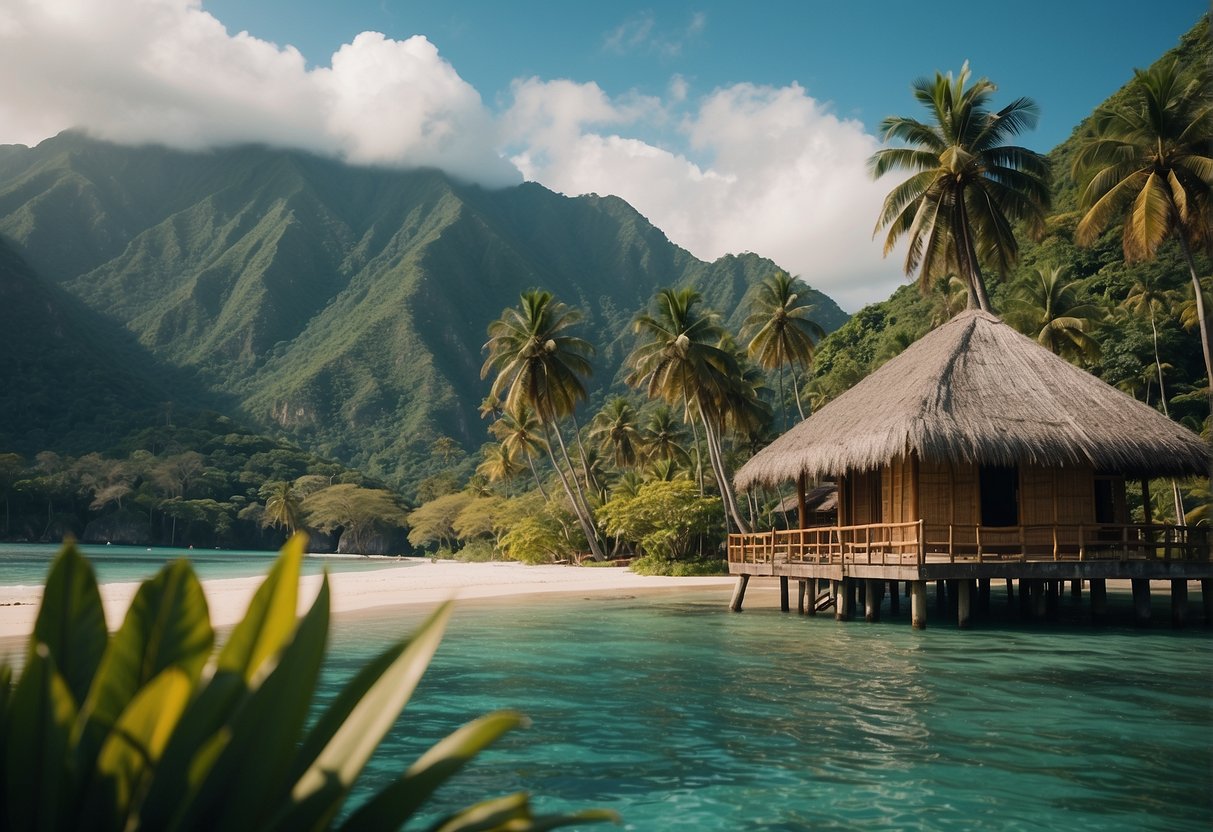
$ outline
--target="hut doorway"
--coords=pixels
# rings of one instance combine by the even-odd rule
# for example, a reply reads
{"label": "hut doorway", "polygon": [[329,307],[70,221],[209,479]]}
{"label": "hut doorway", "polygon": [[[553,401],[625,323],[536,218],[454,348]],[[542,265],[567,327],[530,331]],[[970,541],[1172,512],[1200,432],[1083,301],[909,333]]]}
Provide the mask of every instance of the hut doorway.
{"label": "hut doorway", "polygon": [[1015,526],[1019,524],[1019,472],[1016,466],[981,466],[979,473],[979,485],[981,516],[981,525],[996,527]]}

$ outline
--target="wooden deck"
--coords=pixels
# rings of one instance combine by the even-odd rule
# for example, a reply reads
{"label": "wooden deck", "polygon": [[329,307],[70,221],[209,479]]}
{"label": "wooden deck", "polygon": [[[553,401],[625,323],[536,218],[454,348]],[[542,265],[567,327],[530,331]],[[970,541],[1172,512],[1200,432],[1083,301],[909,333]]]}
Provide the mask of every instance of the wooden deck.
{"label": "wooden deck", "polygon": [[728,535],[728,561],[731,574],[840,579],[846,577],[921,580],[982,577],[1127,578],[1213,578],[1209,527],[1105,524],[996,527],[926,524],[921,522],[828,526]]}

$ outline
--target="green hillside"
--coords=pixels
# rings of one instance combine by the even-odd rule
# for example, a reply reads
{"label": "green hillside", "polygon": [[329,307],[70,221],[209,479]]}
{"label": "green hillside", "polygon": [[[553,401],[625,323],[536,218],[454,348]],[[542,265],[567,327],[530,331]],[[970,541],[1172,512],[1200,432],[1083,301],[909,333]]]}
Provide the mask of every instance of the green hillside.
{"label": "green hillside", "polygon": [[[709,304],[737,316],[746,292],[777,266],[751,253],[704,264],[679,247],[617,197],[563,197],[534,184],[493,191],[454,183],[439,172],[358,168],[296,152],[252,146],[204,153],[120,147],[68,132],[31,149],[5,148],[0,157],[0,235],[51,288],[145,353],[139,363],[190,378],[184,388],[201,403],[408,488],[434,469],[430,449],[437,436],[450,436],[470,451],[486,438],[477,408],[488,387],[479,377],[486,326],[526,288],[542,286],[586,313],[584,336],[601,347],[595,365],[596,401],[618,380],[619,365],[631,345],[630,319],[661,286],[690,284],[700,288]],[[812,300],[827,331],[839,327],[847,316],[819,293]]]}
{"label": "green hillside", "polygon": [[[1004,281],[987,269],[994,308],[1005,311],[1010,287],[1037,269],[1061,265],[1077,285],[1080,298],[1113,310],[1127,297],[1134,282],[1141,276],[1156,275],[1183,297],[1191,297],[1191,285],[1178,245],[1171,241],[1154,260],[1129,267],[1124,261],[1119,223],[1115,223],[1092,248],[1078,248],[1072,238],[1080,217],[1077,187],[1070,174],[1072,160],[1081,139],[1091,128],[1090,117],[1075,127],[1071,137],[1048,153],[1052,169],[1052,206],[1043,238],[1036,240],[1019,230],[1020,262]],[[914,285],[906,285],[895,292],[888,300],[866,307],[822,343],[814,369],[814,386],[826,398],[837,395],[946,318],[939,291],[923,296]],[[1154,358],[1150,322],[1143,315],[1113,316],[1095,333],[1103,354],[1087,368],[1113,385],[1120,385],[1155,404],[1158,385],[1150,386],[1148,379],[1135,389],[1139,380],[1149,375]],[[1195,392],[1205,385],[1198,334],[1183,329],[1174,313],[1158,319],[1160,358],[1167,370],[1172,415],[1198,429],[1207,414],[1206,399]],[[1184,69],[1209,79],[1209,22],[1206,15],[1159,61],[1177,58]],[[1206,278],[1213,274],[1209,258],[1197,256],[1198,272]],[[1107,101],[1115,104],[1127,94],[1124,87]],[[1033,90],[1007,90],[1006,95],[1033,95]],[[1126,67],[1126,83],[1132,75]]]}

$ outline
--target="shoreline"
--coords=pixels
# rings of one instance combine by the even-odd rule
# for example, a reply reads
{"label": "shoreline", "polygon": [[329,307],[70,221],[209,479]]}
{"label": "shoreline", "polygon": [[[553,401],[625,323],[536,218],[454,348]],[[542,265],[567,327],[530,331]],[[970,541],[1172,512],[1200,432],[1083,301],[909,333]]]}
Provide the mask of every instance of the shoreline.
{"label": "shoreline", "polygon": [[[419,561],[367,572],[336,572],[329,575],[333,621],[371,612],[380,614],[392,609],[432,606],[447,600],[519,599],[552,594],[588,594],[733,587],[735,577],[672,577],[636,575],[624,567],[583,567],[560,565],[530,566],[515,562],[466,563],[452,560]],[[213,627],[220,629],[236,625],[265,575],[202,580]],[[0,586],[0,646],[24,641],[33,628],[42,594],[42,586]],[[138,582],[101,583],[100,592],[109,629],[116,630],[139,586]],[[309,607],[319,589],[322,575],[306,575],[300,578],[299,611],[301,615]]]}

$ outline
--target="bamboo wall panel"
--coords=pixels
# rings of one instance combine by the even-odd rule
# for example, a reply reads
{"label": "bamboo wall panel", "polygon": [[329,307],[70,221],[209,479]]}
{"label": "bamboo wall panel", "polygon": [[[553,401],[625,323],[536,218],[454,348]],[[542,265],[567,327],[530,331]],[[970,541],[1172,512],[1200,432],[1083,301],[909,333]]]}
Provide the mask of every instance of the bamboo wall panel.
{"label": "bamboo wall panel", "polygon": [[949,524],[953,522],[952,509],[952,478],[949,466],[933,462],[920,461],[918,467],[918,500],[921,519],[930,524]]}
{"label": "bamboo wall panel", "polygon": [[1090,468],[1061,468],[1055,469],[1057,490],[1057,516],[1049,521],[1064,524],[1093,523],[1095,519],[1094,492],[1094,471]]}

